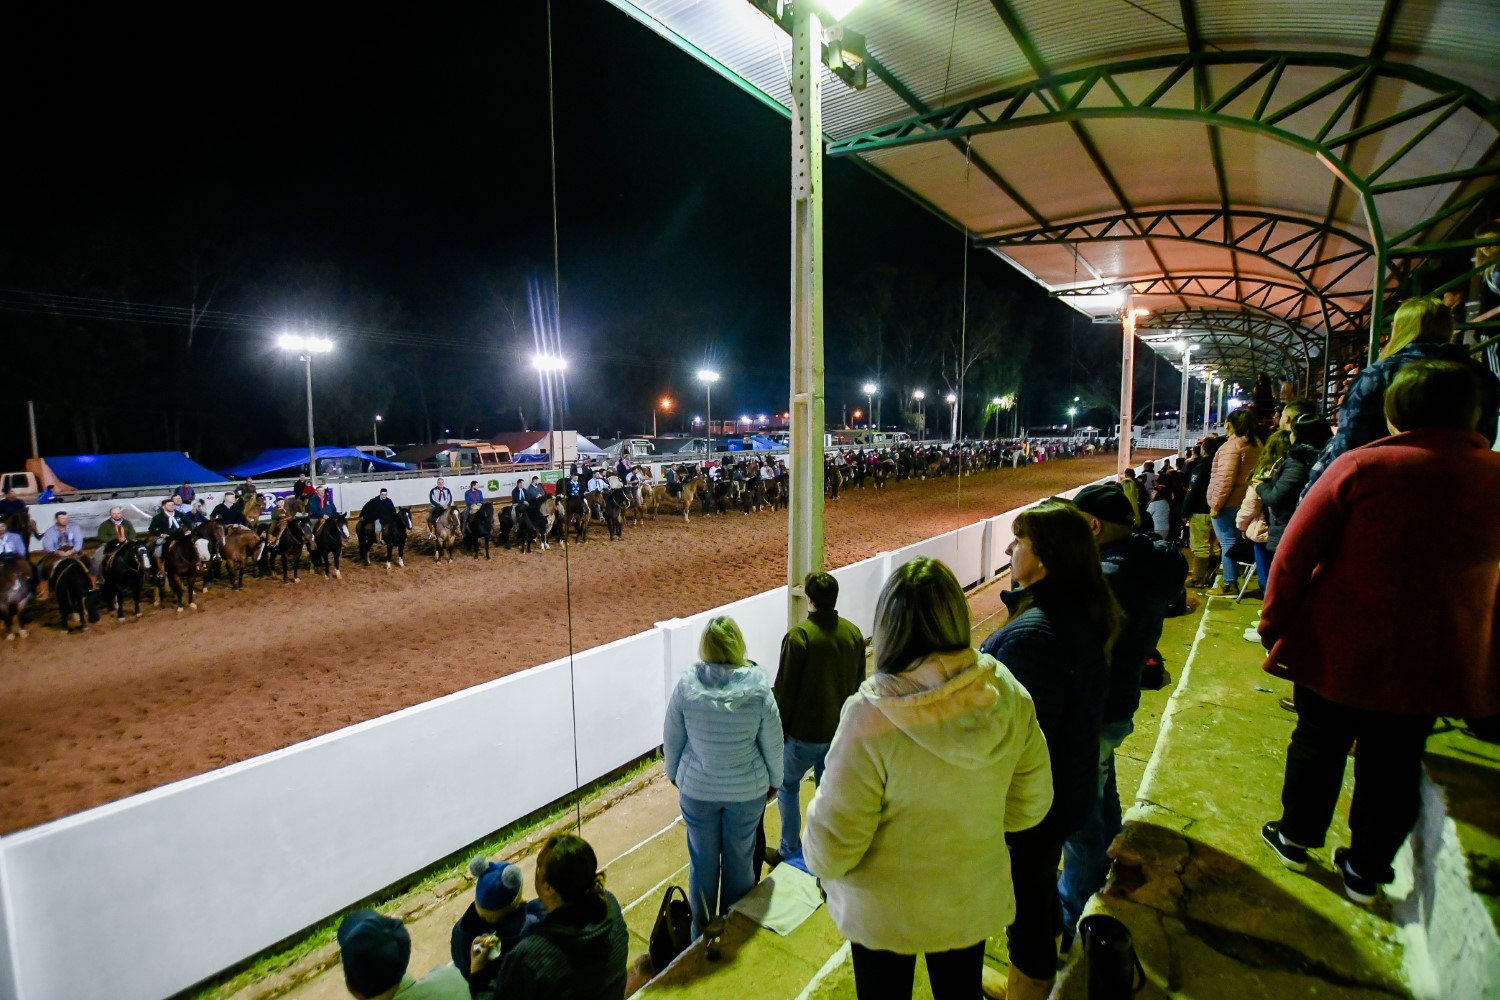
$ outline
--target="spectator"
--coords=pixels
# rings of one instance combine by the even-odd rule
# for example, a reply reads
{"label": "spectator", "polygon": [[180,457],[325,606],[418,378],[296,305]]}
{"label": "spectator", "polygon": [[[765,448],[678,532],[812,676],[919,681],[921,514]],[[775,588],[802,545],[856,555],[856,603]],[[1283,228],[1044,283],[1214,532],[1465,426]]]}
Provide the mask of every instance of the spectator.
{"label": "spectator", "polygon": [[1248,487],[1251,472],[1258,461],[1262,444],[1252,411],[1242,408],[1230,414],[1226,424],[1228,438],[1214,456],[1207,494],[1210,519],[1221,550],[1222,578],[1220,585],[1207,592],[1211,595],[1234,595],[1237,585],[1237,567],[1230,550],[1241,537],[1235,523],[1239,506]]}
{"label": "spectator", "polygon": [[1279,416],[1277,426],[1278,430],[1289,431],[1295,419],[1303,414],[1319,414],[1318,408],[1314,402],[1305,398],[1294,398],[1287,401],[1283,406]]}
{"label": "spectator", "polygon": [[54,502],[55,498],[55,491],[53,486],[49,484],[42,491],[38,496],[37,502],[41,505],[50,504]]}
{"label": "spectator", "polygon": [[[580,837],[567,834],[550,837],[538,856],[535,881],[537,894],[547,913],[516,945],[504,952],[492,988],[473,991],[473,1000],[623,1000],[626,990],[629,934],[617,900],[605,887],[593,848]],[[479,979],[489,961],[487,950],[471,951],[471,975]]]}
{"label": "spectator", "polygon": [[981,981],[985,940],[1014,919],[1010,853],[998,832],[1031,828],[1043,818],[1051,802],[1051,781],[1046,748],[1031,700],[1014,676],[994,659],[971,650],[968,601],[949,568],[936,560],[917,558],[900,566],[883,587],[876,608],[873,673],[846,705],[828,755],[826,775],[809,808],[803,848],[809,869],[823,880],[830,916],[851,944],[856,992],[862,998],[910,995],[917,954],[924,954],[934,1000],[972,999]]}
{"label": "spectator", "polygon": [[411,950],[410,936],[401,921],[366,908],[352,912],[343,918],[337,932],[346,989],[357,1000],[469,1000],[469,989],[456,967],[445,963],[417,982],[407,972]]}
{"label": "spectator", "polygon": [[1123,490],[1123,494],[1131,506],[1133,515],[1133,527],[1139,527],[1144,523],[1143,514],[1149,499],[1143,495],[1141,484],[1136,478],[1134,470],[1127,467],[1120,475],[1119,482]]}
{"label": "spectator", "polygon": [[[1351,900],[1370,903],[1394,876],[1391,863],[1418,817],[1423,748],[1437,716],[1500,716],[1500,637],[1496,633],[1496,594],[1500,584],[1500,458],[1475,428],[1487,410],[1479,373],[1466,362],[1416,361],[1394,376],[1382,399],[1391,436],[1336,458],[1306,496],[1278,546],[1260,632],[1269,653],[1264,669],[1293,682],[1297,721],[1287,753],[1281,819],[1264,825],[1262,835],[1288,869],[1306,870],[1309,850],[1322,846],[1338,798],[1350,748],[1358,741],[1348,849],[1335,850],[1332,861]],[[1413,524],[1414,512],[1430,509],[1433,496],[1443,497],[1443,516],[1422,519],[1420,538],[1389,545],[1393,526]]]}
{"label": "spectator", "polygon": [[766,803],[774,797],[783,780],[783,735],[776,700],[764,671],[746,659],[745,641],[734,620],[723,615],[709,621],[700,640],[700,661],[681,676],[668,704],[664,729],[664,764],[669,779],[678,790],[690,854],[689,897],[695,938],[702,935],[709,921],[732,906],[754,886],[758,859],[755,846]]}
{"label": "spectator", "polygon": [[55,514],[54,523],[42,535],[41,544],[44,551],[64,556],[81,555],[83,548],[83,536],[78,526],[69,522],[69,514],[65,511],[60,511]]}
{"label": "spectator", "polygon": [[1065,841],[1083,827],[1097,804],[1101,724],[1109,688],[1109,654],[1121,629],[1123,614],[1103,575],[1100,552],[1087,519],[1071,502],[1049,499],[1017,515],[1010,549],[1012,580],[1019,588],[1001,595],[1013,617],[980,647],[1008,668],[1031,695],[1048,750],[1052,780],[1052,804],[1044,819],[1032,828],[1006,833],[1017,914],[1007,933],[1011,965],[1005,996],[1017,1000],[1048,997],[1055,976],[1058,958],[1057,939],[1064,929],[1056,879]]}
{"label": "spectator", "polygon": [[477,978],[471,972],[472,947],[476,939],[493,936],[495,941],[486,941],[487,951],[493,943],[502,955],[510,951],[547,913],[545,905],[539,900],[525,901],[520,866],[503,862],[492,862],[481,856],[470,861],[469,870],[476,877],[475,899],[454,926],[451,934],[450,949],[454,964],[469,983],[471,992],[493,987],[493,979],[500,966],[490,958]]}
{"label": "spectator", "polygon": [[1108,849],[1123,825],[1117,785],[1115,751],[1133,731],[1133,716],[1139,705],[1142,672],[1158,646],[1168,608],[1181,591],[1188,566],[1175,545],[1131,529],[1129,507],[1117,485],[1101,484],[1082,488],[1075,501],[1097,540],[1104,577],[1124,613],[1122,628],[1110,651],[1109,670],[1097,749],[1097,803],[1082,826],[1068,838],[1063,848],[1063,871],[1057,885],[1063,912],[1063,944],[1071,944],[1085,904],[1106,883],[1109,867]]}
{"label": "spectator", "polygon": [[18,513],[25,513],[28,509],[26,503],[18,497],[12,487],[7,486],[4,491],[3,497],[0,501],[0,520],[5,520]]}
{"label": "spectator", "polygon": [[172,495],[184,510],[190,508],[195,498],[195,491],[188,481],[183,481],[183,483],[173,491]]}
{"label": "spectator", "polygon": [[1166,539],[1170,537],[1172,520],[1171,507],[1171,490],[1164,473],[1163,478],[1159,483],[1148,506],[1148,512],[1152,530],[1158,539]]}
{"label": "spectator", "polygon": [[1189,526],[1190,574],[1192,586],[1200,588],[1207,587],[1212,579],[1211,561],[1217,549],[1215,541],[1207,496],[1215,456],[1222,443],[1222,438],[1208,437],[1197,446],[1198,455],[1193,462],[1188,477],[1187,492],[1183,502],[1182,516]]}
{"label": "spectator", "polygon": [[1376,362],[1365,367],[1350,385],[1339,413],[1336,434],[1324,447],[1309,477],[1304,495],[1311,489],[1326,468],[1343,453],[1386,436],[1387,431],[1382,402],[1385,392],[1397,374],[1406,366],[1419,360],[1447,360],[1472,365],[1480,381],[1481,409],[1478,430],[1493,446],[1497,428],[1497,409],[1500,405],[1500,384],[1493,375],[1471,360],[1464,345],[1449,343],[1453,331],[1451,314],[1436,297],[1406,299],[1397,310],[1393,319],[1391,336]]}
{"label": "spectator", "polygon": [[1299,415],[1292,423],[1290,430],[1290,447],[1285,458],[1272,475],[1257,484],[1255,488],[1266,508],[1268,531],[1266,547],[1273,558],[1288,523],[1297,507],[1307,480],[1322,448],[1333,435],[1324,419],[1313,411]]}
{"label": "spectator", "polygon": [[858,628],[835,611],[839,588],[838,581],[824,571],[808,575],[803,583],[809,606],[809,617],[789,630],[783,641],[774,692],[781,719],[784,738],[783,776],[778,795],[781,829],[779,849],[765,860],[771,867],[801,851],[801,820],[800,787],[803,776],[811,769],[815,786],[821,785],[827,754],[845,701],[857,692],[865,676],[865,639]]}
{"label": "spectator", "polygon": [[1245,492],[1236,516],[1236,528],[1253,547],[1257,576],[1262,585],[1269,579],[1268,517],[1257,489],[1260,484],[1275,475],[1290,450],[1290,432],[1277,430],[1270,435],[1250,476],[1249,485]]}
{"label": "spectator", "polygon": [[[1145,461],[1142,466],[1142,471],[1138,480],[1142,488],[1143,494],[1149,499],[1155,493],[1159,480],[1154,461]],[[1164,461],[1163,469],[1169,468],[1168,464]]]}

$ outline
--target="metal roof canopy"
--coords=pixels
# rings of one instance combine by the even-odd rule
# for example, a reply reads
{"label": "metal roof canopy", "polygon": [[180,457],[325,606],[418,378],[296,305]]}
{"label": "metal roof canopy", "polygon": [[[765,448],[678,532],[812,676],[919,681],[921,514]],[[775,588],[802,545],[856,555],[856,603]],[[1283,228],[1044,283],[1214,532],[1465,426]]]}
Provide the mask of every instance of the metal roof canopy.
{"label": "metal roof canopy", "polygon": [[[1146,342],[1180,367],[1179,337],[1200,344],[1193,362],[1245,382],[1261,371],[1309,382],[1340,342],[1374,343],[1394,299],[1426,258],[1476,244],[1463,232],[1477,209],[1500,190],[1500,29],[1490,0],[1257,0],[866,0],[842,21],[865,36],[870,85],[848,90],[824,68],[823,129],[829,155],[852,157],[1086,314],[1107,315],[1117,308],[1113,291],[1129,285]],[[610,0],[777,111],[788,114],[791,38],[745,0]]]}

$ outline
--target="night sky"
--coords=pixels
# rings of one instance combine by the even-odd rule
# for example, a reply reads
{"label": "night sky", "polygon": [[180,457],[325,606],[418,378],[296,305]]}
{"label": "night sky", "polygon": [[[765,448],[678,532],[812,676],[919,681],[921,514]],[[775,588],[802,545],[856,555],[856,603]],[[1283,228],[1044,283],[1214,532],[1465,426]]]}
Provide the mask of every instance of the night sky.
{"label": "night sky", "polygon": [[[366,443],[377,411],[385,444],[540,426],[527,286],[550,298],[553,272],[545,6],[519,3],[359,20],[322,11],[240,22],[243,11],[215,10],[214,20],[65,18],[14,26],[8,76],[8,217],[0,250],[9,392],[0,401],[0,465],[14,469],[27,452],[24,399],[37,399],[42,454],[178,448],[211,465],[305,440],[300,364],[273,346],[283,325],[331,332],[339,348],[315,367],[319,443]],[[557,0],[554,22],[562,340],[569,360],[567,425],[606,436],[649,430],[652,401],[667,392],[692,414],[703,406],[692,372],[707,361],[726,374],[715,393],[714,414],[784,410],[788,385],[789,123],[600,0]],[[851,320],[872,280],[897,274],[902,297],[951,306],[959,295],[963,237],[850,162],[826,163],[828,416],[864,403],[857,389],[873,369]],[[1049,423],[1071,381],[1069,339],[1103,366],[1115,343],[988,254],[971,253],[971,293],[1001,304],[1025,343],[1017,369],[1030,423]],[[209,310],[197,328],[145,312],[140,306]]]}

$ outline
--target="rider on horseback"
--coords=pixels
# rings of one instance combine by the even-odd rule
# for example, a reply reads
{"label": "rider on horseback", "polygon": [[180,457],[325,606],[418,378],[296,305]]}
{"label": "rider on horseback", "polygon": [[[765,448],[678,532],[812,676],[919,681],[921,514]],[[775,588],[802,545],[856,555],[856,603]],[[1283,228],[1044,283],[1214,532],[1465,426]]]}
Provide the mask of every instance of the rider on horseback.
{"label": "rider on horseback", "polygon": [[[268,548],[274,550],[291,519],[290,513],[286,509],[284,497],[278,496],[275,500],[269,528],[266,539]],[[154,532],[156,523],[154,519],[151,526]]]}
{"label": "rider on horseback", "polygon": [[176,510],[175,497],[169,497],[161,503],[159,513],[154,515],[148,527],[148,535],[154,544],[154,555],[159,561],[167,539],[181,537],[191,527]]}
{"label": "rider on horseback", "polygon": [[394,523],[397,516],[396,508],[389,498],[387,488],[381,488],[377,497],[373,498],[365,503],[360,511],[359,520],[361,524],[370,524],[376,533],[376,537],[382,537],[382,529]]}
{"label": "rider on horseback", "polygon": [[479,486],[479,482],[476,480],[471,482],[470,486],[464,495],[466,507],[471,510],[477,509],[484,501],[484,495]]}
{"label": "rider on horseback", "polygon": [[13,488],[7,487],[4,492],[4,497],[0,501],[0,520],[6,520],[19,513],[24,517],[28,510],[28,505],[16,496]]}
{"label": "rider on horseback", "polygon": [[136,539],[136,531],[132,524],[123,518],[123,508],[117,505],[110,508],[109,518],[102,522],[96,534],[96,539],[99,544],[93,556],[92,566],[94,575],[97,579],[102,576],[106,559],[123,544]]}
{"label": "rider on horseback", "polygon": [[434,488],[429,492],[429,499],[431,506],[428,521],[429,534],[435,537],[435,524],[451,505],[453,501],[451,491],[445,487],[443,478],[439,477]]}
{"label": "rider on horseback", "polygon": [[669,466],[665,470],[664,474],[665,478],[665,483],[669,496],[675,499],[680,497],[683,485],[677,477],[675,468]]}
{"label": "rider on horseback", "polygon": [[65,511],[59,511],[55,516],[55,523],[43,533],[42,544],[44,551],[64,556],[80,555],[83,548],[83,536],[78,526],[69,523],[69,514]]}

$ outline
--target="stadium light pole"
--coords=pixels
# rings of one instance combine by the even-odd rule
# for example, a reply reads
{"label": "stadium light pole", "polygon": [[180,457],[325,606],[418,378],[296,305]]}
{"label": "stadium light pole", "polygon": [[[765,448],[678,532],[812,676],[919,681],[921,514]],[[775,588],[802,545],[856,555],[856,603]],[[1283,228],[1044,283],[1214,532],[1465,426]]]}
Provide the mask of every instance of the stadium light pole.
{"label": "stadium light pole", "polygon": [[912,394],[913,399],[918,403],[918,419],[920,440],[925,440],[925,391],[921,389],[916,389]]}
{"label": "stadium light pole", "polygon": [[543,396],[548,412],[548,467],[555,461],[561,469],[562,463],[558,453],[555,403],[556,395],[554,379],[561,377],[567,367],[566,359],[559,355],[540,353],[533,356],[532,366],[538,373],[543,389]]}
{"label": "stadium light pole", "polygon": [[872,422],[874,413],[873,402],[873,396],[878,390],[878,386],[872,382],[866,382],[862,387],[862,391],[867,397],[866,419],[867,431],[873,431],[874,429]]}
{"label": "stadium light pole", "polygon": [[1183,378],[1180,397],[1178,446],[1177,451],[1179,464],[1186,449],[1186,438],[1187,412],[1190,388],[1191,352],[1196,349],[1196,345],[1189,343],[1184,339],[1177,344],[1183,353],[1182,364],[1182,374]]}
{"label": "stadium light pole", "polygon": [[378,446],[378,429],[383,417],[379,414],[374,415],[374,421],[372,427],[372,444]]}
{"label": "stadium light pole", "polygon": [[711,397],[712,385],[720,379],[720,373],[714,370],[705,368],[697,371],[696,376],[698,380],[704,383],[706,394],[706,407],[707,435],[705,453],[705,463],[711,458],[714,450],[713,445],[713,427],[711,413]]}
{"label": "stadium light pole", "polygon": [[958,438],[958,426],[957,403],[958,399],[955,393],[950,392],[946,395],[945,400],[950,407],[951,441],[956,442]]}
{"label": "stadium light pole", "polygon": [[1204,432],[1206,436],[1212,432],[1212,386],[1217,373],[1213,370],[1206,370],[1205,375],[1204,408]]}
{"label": "stadium light pole", "polygon": [[1068,436],[1072,435],[1074,421],[1078,412],[1078,407],[1069,407],[1067,410],[1067,414],[1069,419],[1068,428]]}
{"label": "stadium light pole", "polygon": [[282,333],[278,339],[278,346],[285,351],[296,351],[305,365],[306,381],[307,427],[309,463],[309,482],[315,489],[317,484],[316,471],[312,377],[312,355],[332,352],[333,342],[329,338],[287,333]]}

